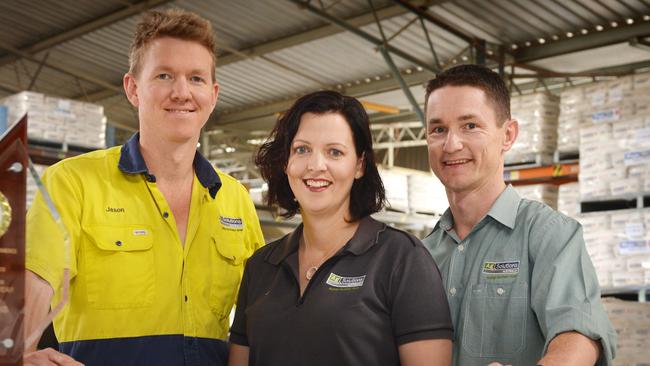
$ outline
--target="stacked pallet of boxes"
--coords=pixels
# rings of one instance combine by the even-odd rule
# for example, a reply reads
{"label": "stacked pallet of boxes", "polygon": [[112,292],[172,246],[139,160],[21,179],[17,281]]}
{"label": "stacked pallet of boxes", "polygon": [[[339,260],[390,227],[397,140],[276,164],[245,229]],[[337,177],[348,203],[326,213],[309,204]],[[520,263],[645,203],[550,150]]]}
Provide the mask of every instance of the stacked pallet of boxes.
{"label": "stacked pallet of boxes", "polygon": [[[505,156],[506,164],[513,164],[534,162],[542,164],[549,163],[550,158],[556,149],[557,135],[557,128],[559,112],[559,98],[550,94],[542,93],[535,93],[533,94],[513,97],[511,101],[511,113],[513,117],[518,120],[520,126],[519,131],[519,135],[515,143],[509,152]],[[538,161],[540,156],[544,158],[544,161]]]}
{"label": "stacked pallet of boxes", "polygon": [[[105,138],[106,120],[102,106],[83,102],[46,96],[40,93],[26,91],[4,98],[0,103],[8,108],[8,122],[9,128],[27,113],[28,117],[28,137],[30,141],[39,145],[65,147],[81,147],[87,149],[94,149],[105,148]],[[28,173],[27,182],[27,193],[26,202],[29,207],[38,189],[34,179]],[[36,164],[35,168],[39,175],[45,170],[46,166]]]}
{"label": "stacked pallet of boxes", "polygon": [[[611,81],[594,84],[584,87],[584,97],[590,108],[584,113],[580,129],[580,194],[582,202],[624,199],[635,201],[650,191],[650,115],[648,108],[650,101],[650,74],[638,74]],[[598,273],[602,287],[617,288],[650,284],[650,230],[650,210],[635,208],[630,210],[619,210],[594,212],[581,215],[580,220],[584,227],[586,244]]]}
{"label": "stacked pallet of boxes", "polygon": [[380,168],[379,172],[385,188],[387,201],[390,209],[404,212],[413,213],[435,214],[440,215],[448,208],[448,203],[444,186],[432,173],[404,168],[394,167],[389,169]]}
{"label": "stacked pallet of boxes", "polygon": [[646,303],[639,303],[609,299],[605,299],[603,302],[611,322],[617,334],[617,356],[613,364],[616,366],[639,366],[648,365],[650,361],[649,351],[650,347],[650,304]]}
{"label": "stacked pallet of boxes", "polygon": [[557,148],[558,152],[568,154],[573,153],[577,153],[579,149],[579,131],[583,116],[588,108],[585,98],[584,87],[573,87],[562,90],[560,97],[560,113],[558,122],[557,137]]}
{"label": "stacked pallet of boxes", "polygon": [[32,140],[44,141],[88,148],[105,148],[105,138],[106,120],[102,106],[78,101],[46,96],[42,94],[33,92],[22,92],[3,99],[0,103],[8,107],[8,120],[10,125],[16,122],[26,113],[28,114],[28,137]]}
{"label": "stacked pallet of boxes", "polygon": [[557,210],[562,213],[570,217],[577,218],[580,212],[580,198],[579,183],[575,182],[576,183],[569,183],[560,185],[558,189],[558,199]]}
{"label": "stacked pallet of boxes", "polygon": [[558,197],[558,187],[554,185],[550,184],[534,184],[530,185],[515,186],[515,188],[521,197],[531,200],[538,201],[544,203],[553,209],[557,209]]}

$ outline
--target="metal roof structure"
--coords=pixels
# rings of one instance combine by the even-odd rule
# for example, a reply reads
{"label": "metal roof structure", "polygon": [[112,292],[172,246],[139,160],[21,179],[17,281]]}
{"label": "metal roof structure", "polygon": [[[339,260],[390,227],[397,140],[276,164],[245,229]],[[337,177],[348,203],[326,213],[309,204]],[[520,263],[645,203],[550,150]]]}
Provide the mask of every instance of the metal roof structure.
{"label": "metal roof structure", "polygon": [[453,64],[467,62],[487,63],[515,82],[520,92],[549,85],[629,73],[650,66],[650,0],[349,0],[82,0],[71,2],[48,0],[27,0],[0,3],[0,98],[27,89],[51,95],[103,104],[109,123],[122,129],[137,130],[137,114],[123,95],[121,81],[128,68],[128,49],[131,36],[139,15],[147,9],[177,7],[195,12],[212,21],[218,40],[217,78],[221,87],[219,103],[206,127],[205,143],[214,146],[234,136],[245,142],[270,130],[279,112],[286,110],[297,96],[315,90],[332,88],[365,101],[374,122],[389,123],[418,121],[422,102],[423,84],[440,70]]}

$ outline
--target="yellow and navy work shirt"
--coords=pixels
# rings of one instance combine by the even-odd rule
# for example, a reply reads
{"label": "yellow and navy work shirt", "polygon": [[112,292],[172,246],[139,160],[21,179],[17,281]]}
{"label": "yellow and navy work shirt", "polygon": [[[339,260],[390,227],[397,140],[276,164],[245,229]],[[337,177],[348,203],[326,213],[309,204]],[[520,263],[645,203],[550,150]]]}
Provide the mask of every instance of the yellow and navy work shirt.
{"label": "yellow and navy work shirt", "polygon": [[[70,290],[68,303],[54,321],[55,332],[62,351],[89,365],[219,365],[225,362],[229,315],[235,301],[245,261],[264,242],[254,206],[245,188],[230,176],[217,171],[197,152],[194,161],[195,174],[185,244],[180,242],[174,217],[152,174],[148,171],[139,149],[139,135],[135,134],[124,146],[93,152],[59,162],[47,170],[42,179],[70,235]],[[54,304],[59,300],[65,256],[61,249],[63,238],[42,197],[38,194],[27,216],[27,267],[50,283],[55,290]]]}
{"label": "yellow and navy work shirt", "polygon": [[454,365],[482,366],[494,361],[515,365],[535,365],[545,352],[551,340],[561,332],[576,331],[601,343],[603,352],[598,365],[611,365],[615,347],[615,334],[601,303],[597,277],[584,243],[581,226],[578,222],[553,210],[544,204],[520,198],[512,186],[508,186],[495,202],[488,213],[462,241],[453,228],[453,219],[450,209],[445,212],[431,234],[423,240],[439,267],[447,294],[456,335],[453,350]]}

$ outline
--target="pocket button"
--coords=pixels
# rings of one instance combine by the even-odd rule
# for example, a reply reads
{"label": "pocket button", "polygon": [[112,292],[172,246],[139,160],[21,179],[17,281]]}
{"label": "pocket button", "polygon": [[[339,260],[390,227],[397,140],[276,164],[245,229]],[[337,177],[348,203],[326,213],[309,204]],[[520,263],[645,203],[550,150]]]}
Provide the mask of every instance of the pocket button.
{"label": "pocket button", "polygon": [[499,287],[496,291],[498,295],[502,295],[506,292],[505,291],[504,289]]}

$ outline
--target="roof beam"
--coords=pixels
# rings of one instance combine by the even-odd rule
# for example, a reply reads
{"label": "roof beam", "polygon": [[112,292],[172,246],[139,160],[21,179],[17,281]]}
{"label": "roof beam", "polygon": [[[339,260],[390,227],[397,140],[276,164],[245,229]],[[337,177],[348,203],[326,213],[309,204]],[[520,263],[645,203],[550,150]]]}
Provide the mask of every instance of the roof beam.
{"label": "roof beam", "polygon": [[[237,52],[229,52],[219,56],[217,62],[217,68],[242,60],[261,56],[284,49],[338,34],[344,32],[343,28],[330,24],[318,27],[271,41],[262,43],[246,48],[242,49]],[[377,16],[381,20],[407,14],[409,10],[397,5],[392,5],[381,8],[377,10]],[[345,21],[354,26],[359,27],[374,23],[374,18],[371,11],[364,14],[344,19]],[[88,95],[88,100],[92,101],[96,101],[113,96],[115,93],[111,91],[103,90]],[[440,0],[435,1],[431,0],[419,0],[418,3],[426,5],[434,3],[440,3],[445,2]],[[80,95],[76,99],[85,99],[85,96]]]}
{"label": "roof beam", "polygon": [[[247,58],[261,56],[269,53],[334,35],[344,32],[346,30],[331,24],[318,27],[300,33],[294,34],[268,42],[252,46],[239,51],[242,55],[231,53],[226,53],[218,58],[217,66],[224,66],[229,64]],[[400,6],[395,5],[383,7],[377,10],[377,16],[381,20],[390,18],[408,13],[408,11]],[[371,11],[370,12],[357,16],[344,19],[351,26],[360,27],[374,23],[374,18]]]}
{"label": "roof beam", "polygon": [[426,6],[417,6],[411,3],[411,1],[405,0],[392,0],[397,3],[404,8],[422,18],[427,20],[432,23],[446,31],[462,39],[471,44],[478,38],[470,34],[447,23],[447,21],[439,17],[434,15],[427,11]]}
{"label": "roof beam", "polygon": [[596,48],[629,41],[631,39],[650,35],[650,27],[647,22],[641,21],[631,25],[626,25],[622,24],[618,27],[605,31],[591,33],[587,35],[577,35],[572,38],[546,43],[547,44],[524,48],[514,52],[514,58],[516,62],[523,63],[565,54]]}
{"label": "roof beam", "polygon": [[0,41],[0,48],[5,50],[14,55],[42,65],[57,71],[79,79],[84,80],[117,92],[121,92],[122,88],[113,85],[103,80],[87,74],[80,72],[77,70],[69,68],[46,61],[40,60],[26,52],[17,49]]}
{"label": "roof beam", "polygon": [[374,45],[378,47],[383,46],[390,53],[432,72],[436,72],[438,71],[436,67],[430,63],[419,59],[389,44],[385,44],[382,40],[356,27],[352,26],[343,20],[331,15],[315,6],[302,0],[287,0],[328,21],[333,24],[346,30]]}
{"label": "roof beam", "polygon": [[[16,48],[20,51],[29,54],[33,54],[55,46],[62,43],[79,37],[83,35],[112,24],[154,7],[170,2],[172,0],[144,0],[114,12],[96,18],[84,24],[72,27],[64,31],[34,43]],[[4,66],[15,61],[20,57],[14,54],[9,54],[0,58],[0,67]]]}
{"label": "roof beam", "polygon": [[[294,103],[295,97],[261,106],[228,113],[223,113],[212,118],[209,124],[210,128],[218,128],[222,126],[263,117],[286,110]],[[345,94],[359,98],[369,95],[400,89],[400,84],[394,77],[385,79],[365,84],[355,85],[345,88]],[[410,86],[422,84],[434,77],[433,73],[425,71],[401,75],[405,83]]]}

